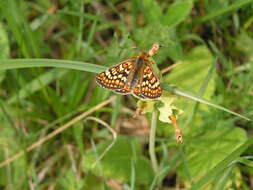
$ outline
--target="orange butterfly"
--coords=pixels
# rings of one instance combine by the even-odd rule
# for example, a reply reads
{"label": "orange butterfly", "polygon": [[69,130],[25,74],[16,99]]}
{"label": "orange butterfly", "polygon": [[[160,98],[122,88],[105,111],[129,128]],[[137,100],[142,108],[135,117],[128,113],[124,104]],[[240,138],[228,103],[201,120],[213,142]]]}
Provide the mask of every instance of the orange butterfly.
{"label": "orange butterfly", "polygon": [[99,73],[96,77],[96,82],[103,87],[124,95],[133,93],[132,94],[135,96],[142,99],[156,99],[160,97],[162,93],[162,89],[158,78],[155,74],[152,68],[152,62],[149,58],[157,53],[159,48],[161,47],[159,44],[155,43],[149,51],[144,51],[139,54],[139,56],[135,56],[120,63],[110,68],[103,72]]}

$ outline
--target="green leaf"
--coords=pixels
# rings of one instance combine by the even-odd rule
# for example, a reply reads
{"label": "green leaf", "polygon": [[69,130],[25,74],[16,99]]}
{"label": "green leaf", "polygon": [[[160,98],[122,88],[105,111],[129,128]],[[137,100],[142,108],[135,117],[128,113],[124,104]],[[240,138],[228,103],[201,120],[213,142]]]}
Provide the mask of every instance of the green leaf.
{"label": "green leaf", "polygon": [[64,173],[64,176],[58,179],[58,182],[61,187],[61,189],[66,190],[82,190],[84,187],[84,181],[78,178],[73,171],[74,170],[68,170],[68,171]]}
{"label": "green leaf", "polygon": [[170,27],[174,27],[181,23],[181,22],[187,18],[190,13],[193,6],[193,2],[190,0],[187,0],[183,1],[177,1],[172,4],[168,9],[163,17],[163,24],[164,24]]}
{"label": "green leaf", "polygon": [[213,179],[221,172],[230,164],[244,152],[249,146],[253,144],[253,138],[250,138],[240,146],[238,147],[232,152],[228,155],[207,173],[196,182],[190,189],[191,190],[197,190],[201,188],[201,187],[209,182]]}
{"label": "green leaf", "polygon": [[[200,177],[209,172],[209,170],[219,163],[223,159],[237,148],[246,141],[247,137],[246,133],[243,129],[239,128],[234,128],[227,125],[231,125],[227,122],[220,122],[218,126],[209,129],[205,134],[201,136],[196,139],[191,139],[191,145],[186,147],[186,152],[185,165],[182,165],[180,171],[180,175],[186,179],[189,175],[191,176],[190,180],[193,181],[200,179]],[[185,167],[187,168],[188,176],[187,176],[185,171]]]}
{"label": "green leaf", "polygon": [[135,180],[136,184],[148,184],[151,182],[153,175],[152,169],[149,162],[145,157],[141,155],[141,148],[139,143],[136,139],[122,136],[118,136],[115,144],[105,155],[93,169],[92,166],[94,162],[95,164],[97,158],[108,146],[111,142],[104,142],[98,145],[96,149],[97,155],[94,150],[90,150],[85,153],[83,162],[84,170],[88,170],[96,175],[111,178],[115,178],[121,180],[125,182],[131,182],[131,172],[133,169],[132,163],[134,160]]}
{"label": "green leaf", "polygon": [[106,190],[108,189],[104,187],[107,187],[105,183],[102,181],[104,180],[90,173],[86,173],[88,174],[85,174],[85,184],[83,189],[92,190]]}
{"label": "green leaf", "polygon": [[[213,57],[211,53],[206,46],[198,46],[193,49],[181,60],[179,65],[174,68],[168,75],[163,78],[165,82],[188,91],[194,92],[194,94],[199,94],[201,88],[203,88],[202,85],[206,80],[206,78],[209,74],[210,70],[213,66]],[[181,122],[188,118],[192,114],[195,102],[189,101],[181,98],[177,98],[174,105],[180,109],[183,109],[184,113],[182,116]],[[212,74],[209,78],[207,86],[205,83],[205,92],[202,96],[207,99],[210,99],[215,89],[215,74],[213,71]],[[198,108],[202,111],[208,111],[208,107],[202,103]],[[203,121],[199,118],[199,114],[197,114],[194,120],[195,124]],[[186,93],[189,97],[193,99],[193,97],[190,93]],[[167,86],[162,85],[164,89],[168,89]],[[178,89],[175,89],[176,92],[180,93]],[[196,113],[201,113],[200,111]]]}
{"label": "green leaf", "polygon": [[[213,57],[209,50],[204,46],[198,46],[191,50],[185,57],[181,62],[181,64],[174,68],[171,73],[164,77],[164,82],[177,86],[187,91],[190,91],[195,93],[196,94],[198,93],[202,83],[205,79],[213,62]],[[212,95],[215,89],[215,82],[214,77],[212,77],[209,82],[208,87],[204,96],[204,98],[210,98]]]}
{"label": "green leaf", "polygon": [[145,15],[146,22],[151,23],[159,23],[160,19],[161,19],[162,15],[161,9],[157,2],[154,0],[144,0],[140,2],[142,3],[141,7],[142,6],[141,10],[142,10],[144,17]]}
{"label": "green leaf", "polygon": [[245,54],[247,58],[249,58],[250,61],[253,61],[253,57],[252,48],[251,48],[253,45],[253,39],[249,36],[247,32],[242,30],[238,36],[236,37],[235,42],[236,48],[241,52]]}
{"label": "green leaf", "polygon": [[[185,89],[185,90],[176,89],[164,84],[162,86],[164,89],[181,96],[186,97],[199,102],[216,108],[221,110],[232,114],[247,120],[251,120],[248,118],[221,106],[213,103],[205,99],[210,99],[214,92],[215,88],[215,74],[211,77],[205,91],[204,98],[198,96],[188,92],[187,91],[193,92],[197,95],[202,83],[205,79],[213,62],[213,58],[209,50],[204,46],[200,46],[193,49],[181,62],[181,64],[174,68],[172,72],[168,76],[163,77],[164,81],[171,84],[179,87]],[[185,113],[190,112],[191,105],[186,101],[183,102],[179,100],[176,104],[177,107],[182,109],[183,107]],[[207,107],[201,107],[207,112]]]}

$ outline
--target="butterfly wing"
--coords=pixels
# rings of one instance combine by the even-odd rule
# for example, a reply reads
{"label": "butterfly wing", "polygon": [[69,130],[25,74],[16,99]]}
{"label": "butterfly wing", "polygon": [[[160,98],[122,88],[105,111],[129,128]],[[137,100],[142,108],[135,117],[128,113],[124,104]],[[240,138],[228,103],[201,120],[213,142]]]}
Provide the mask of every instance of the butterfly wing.
{"label": "butterfly wing", "polygon": [[131,92],[131,90],[127,87],[124,88],[124,86],[122,89],[118,89],[114,91],[118,93],[120,94],[125,95],[132,93]]}
{"label": "butterfly wing", "polygon": [[107,69],[106,71],[99,73],[96,77],[96,82],[105,88],[110,89],[122,94],[128,94],[130,93],[130,89],[125,85],[129,76],[129,75],[132,71],[134,69],[135,57],[134,57],[119,63],[119,64]]}
{"label": "butterfly wing", "polygon": [[133,57],[129,59],[122,62],[117,65],[110,68],[103,72],[99,73],[96,77],[96,82],[103,87],[124,95],[132,93],[137,97],[143,99],[155,99],[161,97],[162,91],[158,78],[155,74],[151,66],[149,59],[144,60],[143,66],[139,68],[141,69],[138,75],[137,82],[132,89],[131,81],[135,78],[133,74],[137,68],[135,64],[137,57]]}
{"label": "butterfly wing", "polygon": [[162,93],[162,89],[160,85],[159,79],[158,78],[155,74],[151,66],[151,64],[146,61],[146,64],[145,64],[142,76],[142,78],[139,90],[140,90],[141,95],[146,99],[155,99],[160,97]]}
{"label": "butterfly wing", "polygon": [[141,81],[140,79],[133,90],[133,95],[137,97],[138,98],[142,99],[146,99],[146,97],[144,97],[141,93],[141,82],[139,81]]}

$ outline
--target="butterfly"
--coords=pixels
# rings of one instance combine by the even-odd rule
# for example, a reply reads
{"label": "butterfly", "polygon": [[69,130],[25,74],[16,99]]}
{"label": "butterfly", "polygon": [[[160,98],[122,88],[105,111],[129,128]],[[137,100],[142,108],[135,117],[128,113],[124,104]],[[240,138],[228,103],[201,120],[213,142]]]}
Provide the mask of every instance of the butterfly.
{"label": "butterfly", "polygon": [[162,93],[162,89],[158,78],[154,72],[152,68],[153,61],[149,58],[157,53],[159,48],[161,47],[159,44],[155,43],[149,51],[143,51],[138,55],[121,62],[118,64],[109,68],[103,72],[97,74],[96,78],[96,82],[103,87],[114,91],[123,95],[132,94],[138,98],[143,99],[156,99],[160,97]]}

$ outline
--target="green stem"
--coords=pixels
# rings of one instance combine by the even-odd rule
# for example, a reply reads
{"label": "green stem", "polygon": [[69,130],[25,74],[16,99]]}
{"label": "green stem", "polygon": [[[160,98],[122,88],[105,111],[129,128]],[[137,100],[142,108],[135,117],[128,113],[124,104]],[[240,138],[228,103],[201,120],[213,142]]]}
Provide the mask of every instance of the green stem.
{"label": "green stem", "polygon": [[155,152],[155,141],[156,129],[157,119],[158,113],[156,109],[152,114],[151,127],[149,138],[149,153],[151,161],[152,166],[155,173],[159,172],[158,171],[158,165]]}

